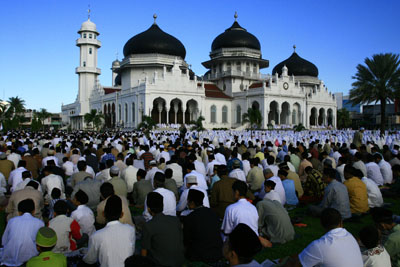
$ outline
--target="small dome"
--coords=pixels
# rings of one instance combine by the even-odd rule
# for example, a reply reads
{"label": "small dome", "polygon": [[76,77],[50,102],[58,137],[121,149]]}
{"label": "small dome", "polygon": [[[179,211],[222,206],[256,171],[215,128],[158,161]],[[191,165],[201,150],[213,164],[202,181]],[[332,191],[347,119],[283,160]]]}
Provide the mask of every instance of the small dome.
{"label": "small dome", "polygon": [[115,60],[112,62],[112,66],[115,67],[119,67],[120,65],[120,61],[119,60]]}
{"label": "small dome", "polygon": [[94,24],[89,18],[87,21],[83,22],[79,31],[77,32],[79,33],[84,31],[88,31],[98,33],[96,28],[96,24]]}
{"label": "small dome", "polygon": [[288,75],[290,76],[294,75],[295,76],[307,76],[318,77],[318,68],[312,63],[302,58],[295,52],[293,52],[293,54],[287,59],[277,65],[273,68],[272,74],[274,75],[277,73],[282,76],[282,69],[286,66],[288,70]]}
{"label": "small dome", "polygon": [[126,42],[123,51],[125,57],[126,57],[132,54],[143,54],[154,53],[170,55],[174,56],[178,56],[184,59],[186,55],[186,51],[184,46],[178,39],[173,36],[162,31],[158,25],[155,22],[149,29],[141,33],[136,35]]}
{"label": "small dome", "polygon": [[216,37],[212,43],[212,51],[221,48],[227,48],[244,47],[259,50],[261,50],[261,46],[259,41],[254,35],[250,33],[245,29],[241,27],[237,21],[235,21],[230,28],[227,29],[222,33]]}

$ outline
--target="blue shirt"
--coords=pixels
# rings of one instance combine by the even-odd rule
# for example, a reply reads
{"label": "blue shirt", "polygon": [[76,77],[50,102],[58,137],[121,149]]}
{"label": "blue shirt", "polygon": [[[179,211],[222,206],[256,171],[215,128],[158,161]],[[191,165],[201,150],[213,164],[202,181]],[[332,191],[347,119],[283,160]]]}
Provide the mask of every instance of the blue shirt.
{"label": "blue shirt", "polygon": [[296,193],[294,181],[289,179],[286,179],[282,181],[283,188],[284,187],[286,199],[286,204],[291,205],[297,205],[299,201],[298,200]]}
{"label": "blue shirt", "polygon": [[228,174],[231,170],[232,172],[233,167],[233,163],[236,159],[237,160],[240,162],[240,169],[243,170],[243,164],[241,160],[237,158],[233,158],[227,161],[229,162],[227,162]]}
{"label": "blue shirt", "polygon": [[101,162],[105,164],[107,160],[112,159],[115,163],[115,158],[113,154],[109,153],[104,156],[103,157],[101,160]]}

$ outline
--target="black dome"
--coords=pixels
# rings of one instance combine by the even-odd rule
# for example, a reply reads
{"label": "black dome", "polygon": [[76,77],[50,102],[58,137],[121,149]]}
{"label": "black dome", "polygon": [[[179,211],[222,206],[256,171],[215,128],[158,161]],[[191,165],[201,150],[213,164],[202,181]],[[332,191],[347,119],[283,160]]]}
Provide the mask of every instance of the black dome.
{"label": "black dome", "polygon": [[272,74],[275,75],[277,72],[280,76],[282,73],[282,69],[285,65],[288,69],[288,75],[291,76],[291,75],[298,76],[309,76],[318,77],[318,68],[312,63],[302,58],[295,52],[293,52],[293,54],[287,59],[277,65],[273,68]]}
{"label": "black dome", "polygon": [[154,53],[171,55],[176,56],[180,56],[183,60],[186,55],[186,50],[182,43],[177,39],[161,30],[157,24],[153,24],[149,29],[141,33],[136,35],[129,40],[125,45],[123,51],[125,57],[126,57],[132,54],[141,54]]}
{"label": "black dome", "polygon": [[217,36],[214,40],[212,44],[212,51],[221,48],[226,48],[243,47],[250,48],[258,50],[261,50],[260,42],[254,35],[250,33],[245,29],[241,27],[236,20],[231,27],[227,29],[221,34]]}

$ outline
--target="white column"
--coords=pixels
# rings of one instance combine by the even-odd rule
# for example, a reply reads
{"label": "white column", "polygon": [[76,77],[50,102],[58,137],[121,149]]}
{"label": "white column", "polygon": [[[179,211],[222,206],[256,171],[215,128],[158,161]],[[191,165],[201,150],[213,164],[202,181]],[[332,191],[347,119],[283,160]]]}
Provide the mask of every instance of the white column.
{"label": "white column", "polygon": [[278,116],[277,117],[276,125],[280,125],[280,119],[281,111],[278,107],[277,112]]}

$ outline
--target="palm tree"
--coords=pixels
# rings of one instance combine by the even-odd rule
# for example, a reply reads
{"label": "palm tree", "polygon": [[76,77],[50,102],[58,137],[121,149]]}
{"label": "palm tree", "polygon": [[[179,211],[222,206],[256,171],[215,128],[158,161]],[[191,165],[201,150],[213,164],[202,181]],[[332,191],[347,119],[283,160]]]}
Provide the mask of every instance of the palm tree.
{"label": "palm tree", "polygon": [[199,116],[196,120],[197,121],[191,121],[190,124],[194,124],[194,127],[193,125],[192,130],[203,131],[204,129],[202,121],[206,120],[205,119],[203,116]]}
{"label": "palm tree", "polygon": [[153,119],[149,116],[145,115],[142,116],[142,121],[137,127],[138,129],[145,128],[149,130],[151,130],[156,124]]}
{"label": "palm tree", "polygon": [[89,113],[84,114],[84,120],[89,126],[92,122],[93,123],[93,127],[97,129],[102,123],[104,118],[103,113],[102,115],[100,111],[99,114],[96,109],[92,109]]}
{"label": "palm tree", "polygon": [[10,106],[8,110],[9,115],[9,119],[10,118],[25,111],[25,100],[22,99],[17,96],[15,97],[10,97],[8,101],[10,104]]}
{"label": "palm tree", "polygon": [[35,115],[37,119],[39,119],[42,125],[43,128],[44,126],[44,121],[51,116],[51,112],[50,114],[47,110],[48,109],[42,108],[38,111],[35,111]]}
{"label": "palm tree", "polygon": [[376,54],[369,58],[365,58],[365,65],[358,64],[357,69],[357,73],[352,78],[356,80],[352,85],[353,87],[350,91],[350,99],[354,105],[357,104],[365,104],[380,101],[381,113],[381,124],[380,126],[381,134],[384,134],[386,121],[385,118],[387,101],[393,101],[400,96],[400,71],[399,64],[400,66],[399,55],[391,53],[387,53],[385,54]]}
{"label": "palm tree", "polygon": [[243,124],[248,123],[250,124],[250,128],[252,129],[255,128],[259,128],[261,127],[262,119],[263,121],[262,115],[259,109],[249,108],[248,107],[247,113],[244,113],[242,122]]}
{"label": "palm tree", "polygon": [[351,127],[352,123],[351,116],[350,118],[350,113],[346,108],[342,108],[342,109],[337,110],[337,127],[340,129],[347,128]]}

